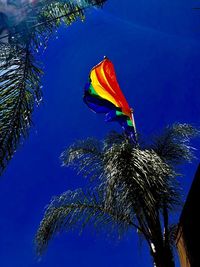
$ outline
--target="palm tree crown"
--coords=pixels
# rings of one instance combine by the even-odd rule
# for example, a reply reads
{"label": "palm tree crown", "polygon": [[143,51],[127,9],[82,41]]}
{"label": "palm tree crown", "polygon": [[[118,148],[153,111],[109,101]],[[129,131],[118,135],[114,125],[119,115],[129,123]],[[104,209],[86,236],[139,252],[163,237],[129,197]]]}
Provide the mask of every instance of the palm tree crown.
{"label": "palm tree crown", "polygon": [[37,249],[39,254],[43,252],[47,246],[50,239],[58,232],[63,230],[68,231],[77,227],[84,228],[86,224],[91,223],[98,227],[105,227],[105,229],[117,229],[120,234],[129,228],[135,229],[144,237],[148,244],[155,266],[160,267],[170,267],[174,266],[173,253],[175,227],[170,222],[169,214],[181,203],[180,187],[177,180],[176,165],[192,160],[193,156],[193,150],[189,144],[190,138],[198,134],[198,131],[190,125],[186,124],[175,124],[165,129],[161,135],[153,139],[152,144],[142,147],[135,147],[126,136],[116,133],[112,133],[101,142],[91,138],[83,141],[78,141],[62,153],[61,158],[64,166],[70,166],[85,177],[89,178],[89,185],[87,190],[78,189],[74,191],[68,191],[60,196],[53,198],[47,209],[36,236]]}

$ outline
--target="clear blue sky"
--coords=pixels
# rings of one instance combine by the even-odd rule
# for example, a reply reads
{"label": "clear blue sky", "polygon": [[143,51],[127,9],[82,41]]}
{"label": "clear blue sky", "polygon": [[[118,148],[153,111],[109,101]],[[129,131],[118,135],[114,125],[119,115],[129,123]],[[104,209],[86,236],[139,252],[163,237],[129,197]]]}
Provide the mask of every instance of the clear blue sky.
{"label": "clear blue sky", "polygon": [[[147,137],[161,129],[164,125],[176,122],[187,122],[200,126],[200,11],[191,10],[196,6],[197,1],[181,0],[172,1],[162,0],[142,0],[138,1],[128,0],[109,0],[102,10],[93,9],[87,12],[87,17],[84,23],[78,22],[67,28],[61,28],[57,34],[58,38],[54,37],[49,44],[48,48],[42,58],[45,70],[43,81],[44,103],[34,113],[34,125],[31,130],[30,136],[18,150],[0,182],[0,208],[1,212],[0,227],[0,266],[5,267],[61,267],[65,266],[76,267],[144,267],[151,266],[151,260],[144,245],[138,252],[138,239],[134,232],[129,233],[120,241],[102,234],[96,235],[92,228],[87,229],[80,237],[76,232],[69,234],[63,234],[55,238],[50,244],[48,251],[40,261],[35,257],[33,238],[43,215],[45,206],[53,195],[57,195],[67,190],[84,185],[83,179],[70,170],[60,167],[59,156],[63,149],[77,139],[81,139],[90,136],[101,138],[111,129],[121,131],[120,126],[113,124],[106,124],[102,116],[93,114],[82,102],[83,87],[87,79],[90,68],[101,60],[105,54],[112,60],[115,66],[120,85],[130,104],[135,109],[135,117],[138,130]],[[185,195],[189,189],[198,161],[183,168],[185,176],[182,181]],[[198,150],[200,142],[196,141],[195,145]]]}

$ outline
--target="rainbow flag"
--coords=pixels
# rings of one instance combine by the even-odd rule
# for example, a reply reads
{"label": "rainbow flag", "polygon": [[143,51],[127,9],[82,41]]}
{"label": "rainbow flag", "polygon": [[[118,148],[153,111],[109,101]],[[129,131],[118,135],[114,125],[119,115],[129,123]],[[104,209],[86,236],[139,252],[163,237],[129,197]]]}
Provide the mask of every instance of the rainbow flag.
{"label": "rainbow flag", "polygon": [[136,139],[136,132],[132,109],[129,106],[118,84],[113,64],[108,58],[104,58],[104,60],[94,67],[92,69],[89,76],[89,82],[86,84],[84,92],[84,101],[90,109],[96,113],[105,113],[105,121],[115,121],[119,122],[126,134],[130,137]]}

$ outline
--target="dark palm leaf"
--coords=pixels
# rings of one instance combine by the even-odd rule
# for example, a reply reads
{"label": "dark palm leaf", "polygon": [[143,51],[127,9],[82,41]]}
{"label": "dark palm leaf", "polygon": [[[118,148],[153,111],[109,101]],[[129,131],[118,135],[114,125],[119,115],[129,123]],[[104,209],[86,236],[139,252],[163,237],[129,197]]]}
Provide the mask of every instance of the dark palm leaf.
{"label": "dark palm leaf", "polygon": [[[33,39],[34,34],[38,38],[38,34],[42,35],[47,40],[55,30],[63,23],[69,26],[74,22],[79,19],[84,20],[85,16],[84,14],[86,9],[93,6],[102,7],[106,0],[87,0],[89,1],[83,0],[79,1],[65,0],[42,0],[37,2],[34,8],[28,5],[22,8],[26,10],[26,17],[19,23],[14,24],[9,27],[10,35],[14,37],[12,42],[24,42],[24,39],[31,35]],[[37,42],[37,38],[35,40]]]}
{"label": "dark palm leaf", "polygon": [[187,124],[175,124],[170,127],[169,126],[164,129],[163,133],[155,138],[153,143],[152,148],[162,159],[170,164],[176,164],[174,165],[180,164],[184,161],[190,161],[192,160],[194,156],[193,151],[194,150],[190,145],[189,143],[190,139],[198,135],[200,131],[191,125]]}
{"label": "dark palm leaf", "polygon": [[25,47],[12,47],[9,45],[4,46],[4,47],[4,56],[6,52],[6,57],[1,56],[0,87],[0,173],[2,172],[18,146],[21,137],[26,137],[28,132],[27,131],[31,123],[31,115],[33,111],[35,99],[39,103],[41,97],[40,86],[40,77],[42,72],[35,62],[27,44]]}
{"label": "dark palm leaf", "polygon": [[170,242],[169,243],[174,247],[176,246],[177,234],[178,225],[176,224],[171,224],[169,227],[169,238]]}
{"label": "dark palm leaf", "polygon": [[23,138],[27,136],[29,126],[31,125],[31,117],[34,107],[34,103],[38,104],[41,98],[40,85],[40,79],[43,72],[36,62],[36,54],[41,47],[46,47],[49,38],[62,23],[69,25],[79,18],[84,19],[84,10],[92,5],[101,6],[106,0],[98,1],[84,1],[86,0],[78,1],[75,5],[74,1],[58,1],[52,0],[46,1],[40,0],[34,9],[29,9],[26,18],[18,24],[10,27],[8,39],[10,43],[1,42],[2,37],[0,37],[0,172],[1,174],[8,162],[12,157],[20,142]]}
{"label": "dark palm leaf", "polygon": [[109,209],[105,207],[104,199],[104,195],[102,191],[93,192],[89,192],[85,193],[82,189],[80,189],[73,191],[68,191],[60,196],[53,199],[47,209],[38,231],[36,237],[37,250],[39,254],[42,254],[48,244],[49,240],[57,233],[63,231],[69,231],[78,228],[82,230],[87,224],[93,224],[97,229],[105,227],[111,231],[117,228],[120,233],[125,230],[130,226],[134,225],[129,214],[125,214],[122,208],[114,209],[111,208]]}
{"label": "dark palm leaf", "polygon": [[158,209],[159,204],[164,192],[168,189],[169,177],[173,177],[174,174],[170,167],[162,161],[158,155],[152,150],[144,150],[133,148],[129,144],[125,143],[120,146],[119,145],[115,145],[105,153],[105,171],[107,179],[107,188],[110,193],[114,194],[116,189],[116,195],[119,195],[119,201],[129,203],[136,209],[142,205],[142,207],[150,210],[155,208],[155,205]]}
{"label": "dark palm leaf", "polygon": [[75,169],[80,175],[80,172],[83,176],[88,177],[92,180],[96,178],[100,178],[103,173],[103,144],[97,140],[93,138],[89,138],[83,141],[78,141],[67,149],[61,154],[61,159],[64,167],[65,166],[69,166]]}

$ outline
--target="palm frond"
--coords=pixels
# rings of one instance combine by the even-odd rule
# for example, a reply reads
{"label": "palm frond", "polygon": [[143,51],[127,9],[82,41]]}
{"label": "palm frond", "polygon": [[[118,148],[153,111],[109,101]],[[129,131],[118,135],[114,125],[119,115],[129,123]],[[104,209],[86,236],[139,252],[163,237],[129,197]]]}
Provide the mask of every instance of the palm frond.
{"label": "palm frond", "polygon": [[[65,0],[42,0],[35,3],[34,7],[30,5],[26,5],[22,7],[25,10],[26,14],[25,18],[21,21],[17,23],[11,24],[9,27],[9,34],[5,36],[1,36],[0,40],[9,37],[9,43],[22,43],[26,40],[31,36],[35,41],[37,43],[40,43],[45,40],[45,44],[49,38],[62,23],[68,26],[74,22],[79,19],[84,20],[85,16],[84,14],[86,9],[93,6],[102,7],[106,0],[83,0],[79,1]],[[42,38],[38,42],[38,38]]]}
{"label": "palm frond", "polygon": [[26,137],[28,133],[28,129],[31,124],[31,115],[33,111],[35,100],[39,102],[41,98],[40,85],[40,77],[42,72],[35,62],[27,44],[25,47],[13,47],[7,44],[4,48],[4,53],[1,58],[0,75],[0,174],[4,169],[10,159],[11,159],[21,140]]}
{"label": "palm frond", "polygon": [[177,237],[177,233],[178,225],[176,224],[171,224],[169,227],[169,242],[173,248],[174,247],[176,246]]}
{"label": "palm frond", "polygon": [[164,129],[163,133],[155,138],[152,146],[151,147],[162,159],[172,165],[176,164],[174,165],[180,164],[184,161],[190,161],[193,159],[194,155],[194,150],[191,146],[190,144],[190,140],[198,135],[199,135],[199,130],[192,126],[193,125],[185,124],[180,124],[176,123],[170,127],[169,126]]}
{"label": "palm frond", "polygon": [[26,17],[19,24],[11,26],[9,30],[9,36],[5,36],[10,42],[1,42],[2,37],[0,37],[0,122],[0,175],[5,168],[9,160],[11,159],[21,140],[26,137],[28,133],[28,129],[31,124],[31,117],[34,107],[34,103],[38,104],[41,98],[40,81],[42,71],[35,59],[37,53],[41,47],[46,47],[48,40],[62,22],[69,25],[80,17],[83,21],[85,9],[91,6],[101,6],[105,1],[86,0],[78,1],[57,1],[53,0],[45,1],[38,1],[36,8],[30,9]]}
{"label": "palm frond", "polygon": [[126,141],[128,144],[129,142],[129,141],[128,137],[124,134],[119,133],[115,131],[111,131],[105,138],[103,141],[104,145],[104,150],[107,150],[115,144],[118,145],[120,145]]}
{"label": "palm frond", "polygon": [[83,0],[79,1],[65,0],[51,0],[48,4],[45,3],[40,10],[37,16],[37,23],[35,22],[28,28],[34,28],[34,31],[37,36],[35,39],[36,43],[41,37],[46,42],[53,32],[55,32],[59,26],[63,23],[64,25],[69,26],[78,20],[85,21],[85,11],[90,7],[94,6],[98,7],[102,7],[106,0]]}
{"label": "palm frond", "polygon": [[32,39],[34,43],[35,48],[38,50],[41,46],[46,47],[49,39],[62,23],[68,26],[79,19],[83,21],[85,17],[84,14],[84,8],[89,7],[76,4],[74,4],[70,1],[64,1],[66,2],[58,1],[50,1],[50,3],[43,5],[36,17],[35,14],[31,14],[31,16],[28,21],[27,29],[33,33],[33,37]]}
{"label": "palm frond", "polygon": [[[174,174],[170,167],[165,163],[161,159],[153,150],[143,150],[136,148],[132,147],[129,143],[125,142],[120,145],[113,145],[105,154],[105,171],[108,183],[108,189],[113,193],[115,188],[120,189],[120,197],[122,202],[127,202],[127,200],[133,204],[135,203],[135,208],[139,207],[139,203],[141,200],[146,203],[146,208],[155,207],[158,203],[164,192],[168,187],[168,179],[165,177],[172,177]],[[124,199],[123,196],[123,192],[125,192]]]}
{"label": "palm frond", "polygon": [[91,180],[93,180],[101,177],[103,170],[103,159],[102,161],[103,153],[103,144],[97,140],[93,138],[89,138],[83,141],[78,141],[71,146],[67,149],[61,154],[61,158],[63,166],[66,166],[71,167],[76,170],[79,174],[81,173],[84,177],[88,177]]}
{"label": "palm frond", "polygon": [[60,196],[53,198],[45,213],[44,217],[40,224],[36,237],[37,252],[41,255],[47,247],[49,241],[58,233],[64,231],[70,231],[78,228],[82,230],[86,225],[90,224],[94,225],[97,229],[102,228],[100,229],[106,228],[110,232],[118,228],[118,233],[124,232],[129,226],[133,226],[130,215],[124,213],[123,209],[118,208],[118,210],[110,208],[111,209],[106,208],[104,202],[104,193],[101,191],[93,192],[89,192],[85,193],[82,189],[79,189],[74,191],[68,191]]}

